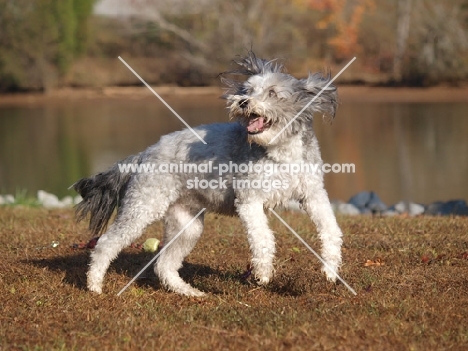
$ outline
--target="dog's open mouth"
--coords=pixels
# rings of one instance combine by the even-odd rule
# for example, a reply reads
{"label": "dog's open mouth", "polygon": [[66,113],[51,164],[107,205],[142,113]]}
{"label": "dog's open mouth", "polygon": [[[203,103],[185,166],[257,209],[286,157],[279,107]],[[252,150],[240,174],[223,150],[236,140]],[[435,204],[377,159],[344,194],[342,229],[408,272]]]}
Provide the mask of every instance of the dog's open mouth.
{"label": "dog's open mouth", "polygon": [[271,125],[271,122],[267,122],[265,117],[254,114],[255,115],[251,115],[251,119],[249,119],[247,127],[247,130],[249,134],[258,134],[263,132],[268,129]]}

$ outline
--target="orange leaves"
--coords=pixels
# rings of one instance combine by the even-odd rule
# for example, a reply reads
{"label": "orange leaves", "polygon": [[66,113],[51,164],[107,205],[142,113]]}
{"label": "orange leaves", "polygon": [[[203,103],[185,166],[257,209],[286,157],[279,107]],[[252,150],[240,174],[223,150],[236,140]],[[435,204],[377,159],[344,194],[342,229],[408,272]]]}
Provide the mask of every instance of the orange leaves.
{"label": "orange leaves", "polygon": [[347,0],[308,0],[309,7],[316,10],[324,13],[324,17],[315,25],[319,29],[334,28],[336,34],[329,39],[329,43],[335,50],[336,55],[341,58],[348,57],[360,50],[358,42],[359,36],[359,28],[366,11],[373,11],[375,8],[375,0],[357,0],[353,1]]}
{"label": "orange leaves", "polygon": [[459,259],[463,259],[468,260],[468,252],[465,252],[461,253],[458,257]]}
{"label": "orange leaves", "polygon": [[[468,260],[468,250],[467,252],[463,252],[457,255],[437,254],[430,253],[422,254],[418,259],[421,264],[426,265],[430,265],[438,263],[445,265],[449,265],[453,264],[454,260]],[[374,259],[367,259],[365,263],[364,262],[364,267],[379,267],[385,265],[384,261],[380,258],[376,258]]]}
{"label": "orange leaves", "polygon": [[429,254],[423,254],[421,257],[420,262],[427,265],[432,264],[439,262],[449,265],[453,263],[454,260],[468,260],[468,252],[465,251],[456,256],[454,255],[438,254],[437,256]]}
{"label": "orange leaves", "polygon": [[376,266],[383,266],[384,264],[384,262],[379,258],[374,259],[376,260],[369,260],[368,258],[364,264],[365,267]]}
{"label": "orange leaves", "polygon": [[422,255],[421,260],[421,262],[425,264],[429,264],[431,260],[431,258],[427,255]]}
{"label": "orange leaves", "polygon": [[[418,257],[418,256],[415,257],[418,262],[424,265],[440,264],[447,265],[451,265],[458,260],[468,260],[468,250],[459,254],[438,254],[433,252],[425,253]],[[367,259],[363,265],[366,267],[380,267],[385,265],[385,262],[380,258],[373,259]],[[412,260],[413,264],[415,262]]]}
{"label": "orange leaves", "polygon": [[82,242],[81,242],[78,244],[73,244],[71,247],[74,249],[94,249],[99,239],[99,237],[94,237],[86,243]]}
{"label": "orange leaves", "polygon": [[333,12],[336,8],[338,0],[310,0],[309,2],[309,6],[314,9],[320,11],[329,11]]}
{"label": "orange leaves", "polygon": [[421,263],[426,264],[430,264],[443,261],[446,257],[446,255],[444,254],[440,254],[435,257],[433,257],[429,254],[425,254],[421,256]]}

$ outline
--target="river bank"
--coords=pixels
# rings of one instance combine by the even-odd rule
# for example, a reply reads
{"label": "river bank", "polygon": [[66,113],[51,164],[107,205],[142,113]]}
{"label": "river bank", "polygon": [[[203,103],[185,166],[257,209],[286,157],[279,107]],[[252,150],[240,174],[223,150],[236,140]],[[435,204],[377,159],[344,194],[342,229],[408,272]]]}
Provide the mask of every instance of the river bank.
{"label": "river bank", "polygon": [[[426,88],[413,88],[403,87],[399,88],[389,87],[355,86],[339,86],[339,97],[341,103],[360,103],[399,102],[415,103],[438,102],[463,102],[468,100],[468,86],[456,87],[441,86]],[[0,95],[0,105],[28,105],[59,104],[82,100],[120,100],[124,99],[135,100],[154,98],[153,94],[147,87],[106,87],[104,88],[66,88],[54,90],[46,94],[40,93],[20,93]],[[176,98],[181,97],[185,99],[190,97],[216,99],[223,95],[223,89],[219,87],[190,87],[160,86],[153,89],[164,98]]]}
{"label": "river bank", "polygon": [[[347,202],[340,200],[333,200],[332,205],[334,212],[338,215],[354,216],[357,215],[377,215],[386,217],[390,217],[399,215],[412,216],[426,215],[433,216],[468,216],[468,206],[465,200],[460,199],[447,201],[438,201],[428,204],[423,204],[401,201],[390,206],[386,205],[377,194],[371,191],[362,191],[352,196]],[[0,195],[0,205],[6,205],[13,206],[20,205],[34,207],[43,207],[49,209],[71,208],[82,201],[81,196],[77,195],[73,197],[69,195],[61,199],[57,196],[42,190],[37,191],[37,198],[28,197],[23,193],[19,193],[16,197],[10,194],[4,195]],[[302,211],[297,201],[290,201],[288,210],[295,211]]]}

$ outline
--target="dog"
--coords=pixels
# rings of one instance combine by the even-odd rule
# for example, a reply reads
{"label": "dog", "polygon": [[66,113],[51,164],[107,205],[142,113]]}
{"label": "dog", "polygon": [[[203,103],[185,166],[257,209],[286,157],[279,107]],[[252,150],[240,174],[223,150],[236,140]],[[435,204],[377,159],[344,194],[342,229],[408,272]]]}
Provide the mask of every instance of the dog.
{"label": "dog", "polygon": [[[277,171],[267,174],[258,170],[269,165],[306,163],[322,165],[318,141],[313,130],[313,116],[318,113],[334,118],[337,106],[337,87],[330,83],[331,77],[320,73],[310,74],[306,78],[298,79],[286,73],[283,64],[276,60],[260,59],[250,50],[245,56],[235,59],[236,69],[219,74],[226,87],[225,95],[231,122],[210,124],[175,132],[161,137],[160,141],[139,154],[131,156],[115,164],[105,172],[77,181],[72,187],[84,198],[77,206],[77,220],[90,217],[89,228],[96,235],[102,234],[91,254],[91,261],[87,275],[87,286],[90,291],[101,293],[105,274],[112,260],[116,258],[120,251],[141,236],[146,227],[157,220],[164,220],[164,234],[162,242],[167,244],[203,209],[228,216],[238,215],[246,231],[251,252],[252,275],[259,285],[269,284],[274,274],[275,238],[264,209],[287,205],[295,199],[316,225],[321,241],[321,254],[325,264],[322,269],[328,280],[335,281],[341,262],[342,233],[335,218],[323,181],[323,173],[302,171],[295,174]],[[185,282],[178,273],[186,256],[191,252],[203,232],[204,211],[169,245],[160,251],[160,256],[154,265],[154,270],[163,285],[169,290],[186,296],[204,296],[202,292]],[[122,165],[139,165],[160,164],[205,166],[203,170],[191,172],[122,172]],[[224,164],[233,168],[219,177],[219,169]],[[273,190],[247,185],[276,184]],[[106,231],[108,222],[117,207],[117,215]],[[220,181],[218,188],[209,187],[214,181]],[[249,165],[249,170],[241,168],[232,165]]]}

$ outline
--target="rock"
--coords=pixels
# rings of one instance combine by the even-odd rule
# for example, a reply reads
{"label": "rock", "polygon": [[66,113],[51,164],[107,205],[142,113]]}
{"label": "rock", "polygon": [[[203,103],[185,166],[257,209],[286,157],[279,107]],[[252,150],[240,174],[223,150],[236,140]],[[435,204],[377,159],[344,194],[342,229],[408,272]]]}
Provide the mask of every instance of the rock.
{"label": "rock", "polygon": [[348,203],[353,205],[358,208],[361,213],[368,213],[370,212],[375,213],[379,213],[385,211],[387,207],[374,192],[363,191],[350,198]]}
{"label": "rock", "polygon": [[337,207],[336,212],[343,215],[348,215],[352,216],[361,214],[360,210],[355,206],[353,204],[345,203],[340,203],[342,204],[338,204]]}
{"label": "rock", "polygon": [[444,203],[441,207],[441,214],[444,215],[451,215],[468,216],[468,206],[465,200],[454,200]]}
{"label": "rock", "polygon": [[402,213],[407,213],[411,216],[415,216],[423,214],[425,211],[425,207],[422,205],[414,203],[408,203],[408,210],[404,201],[401,201],[390,208],[401,214]]}
{"label": "rock", "polygon": [[45,192],[47,191],[39,190],[37,196],[39,202],[43,207],[48,208],[61,208],[65,207],[57,197],[56,195]]}
{"label": "rock", "polygon": [[83,200],[81,196],[80,195],[76,195],[78,196],[75,196],[73,200],[73,204],[76,205],[78,204]]}
{"label": "rock", "polygon": [[429,215],[440,215],[447,216],[451,215],[468,216],[468,206],[465,200],[452,200],[445,202],[435,202],[429,205],[425,213]]}
{"label": "rock", "polygon": [[13,195],[9,194],[3,196],[3,204],[13,204],[15,203],[15,199]]}
{"label": "rock", "polygon": [[413,203],[411,204],[410,205],[410,215],[414,215],[415,216],[424,214],[426,209],[424,205],[420,204]]}
{"label": "rock", "polygon": [[390,208],[391,209],[388,209],[382,212],[382,216],[388,217],[392,217],[401,214],[395,210]]}
{"label": "rock", "polygon": [[441,215],[442,210],[441,209],[444,203],[440,201],[436,202],[435,202],[427,206],[427,208],[425,212],[425,214],[430,215]]}
{"label": "rock", "polygon": [[359,209],[360,210],[361,210],[367,207],[366,206],[370,198],[370,193],[368,192],[362,191],[364,192],[360,192],[353,196],[349,199],[348,203],[353,205]]}
{"label": "rock", "polygon": [[65,207],[72,207],[73,205],[73,201],[74,201],[72,197],[71,196],[68,196],[64,197],[61,201],[62,205]]}
{"label": "rock", "polygon": [[71,207],[80,202],[82,199],[79,195],[74,198],[71,196],[66,196],[61,200],[55,195],[39,189],[37,196],[39,202],[43,207],[48,208],[62,208]]}
{"label": "rock", "polygon": [[343,201],[339,200],[332,200],[330,201],[333,211],[336,213],[338,213],[338,207],[339,205],[344,203]]}

